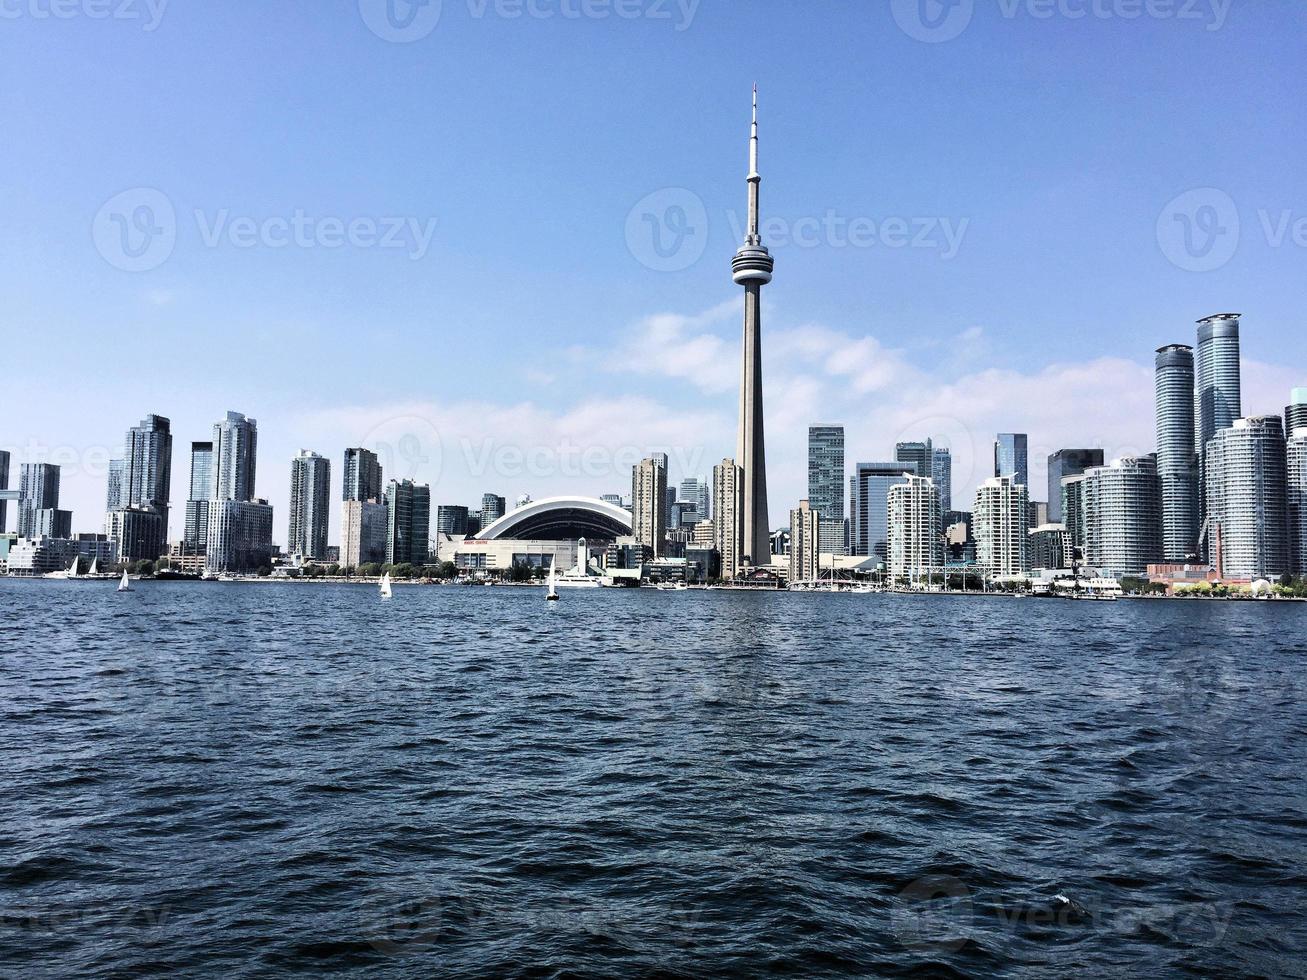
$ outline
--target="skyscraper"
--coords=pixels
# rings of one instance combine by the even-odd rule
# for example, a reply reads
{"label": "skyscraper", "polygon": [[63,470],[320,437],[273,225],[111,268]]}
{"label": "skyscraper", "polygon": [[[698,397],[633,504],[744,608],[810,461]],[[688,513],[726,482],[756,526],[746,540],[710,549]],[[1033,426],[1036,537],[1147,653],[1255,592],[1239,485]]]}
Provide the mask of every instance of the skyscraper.
{"label": "skyscraper", "polygon": [[888,566],[889,554],[888,502],[890,487],[907,481],[910,476],[917,475],[914,463],[886,462],[858,462],[850,479],[850,517],[849,534],[851,555],[875,556]]}
{"label": "skyscraper", "polygon": [[1218,429],[1207,446],[1206,473],[1208,544],[1212,558],[1222,577],[1239,579],[1276,578],[1290,570],[1286,448],[1281,419],[1277,415],[1236,419],[1230,427]]}
{"label": "skyscraper", "polygon": [[845,517],[845,434],[843,425],[819,424],[808,427],[808,500],[811,508],[820,515],[819,552],[842,555],[847,551]]}
{"label": "skyscraper", "polygon": [[5,533],[7,526],[7,513],[9,489],[9,475],[11,459],[10,452],[0,451],[0,534]]}
{"label": "skyscraper", "polygon": [[1290,403],[1285,409],[1285,430],[1287,438],[1292,438],[1297,429],[1307,429],[1307,387],[1292,388]]}
{"label": "skyscraper", "polygon": [[743,546],[743,523],[740,511],[742,504],[742,470],[733,459],[727,458],[713,468],[713,480],[712,524],[715,546],[720,555],[721,577],[729,579],[735,577],[739,571]]}
{"label": "skyscraper", "polygon": [[977,561],[991,577],[1010,577],[1023,575],[1029,572],[1028,513],[1028,490],[1025,484],[1016,482],[1012,474],[990,478],[983,482],[977,490],[973,512],[973,522]]}
{"label": "skyscraper", "polygon": [[1194,444],[1199,479],[1198,524],[1200,552],[1210,560],[1211,556],[1206,515],[1207,497],[1205,464],[1207,445],[1219,430],[1227,428],[1242,415],[1240,361],[1240,314],[1228,313],[1210,316],[1198,321],[1198,344],[1195,362]]}
{"label": "skyscraper", "polygon": [[1155,399],[1157,466],[1161,497],[1163,561],[1184,562],[1197,553],[1199,516],[1197,455],[1195,449],[1195,385],[1193,348],[1182,344],[1170,344],[1157,349],[1155,361]]}
{"label": "skyscraper", "polygon": [[126,467],[125,459],[111,459],[108,468],[106,502],[106,513],[124,506],[124,475]]}
{"label": "skyscraper", "polygon": [[888,567],[893,581],[919,582],[942,569],[944,563],[939,492],[931,477],[911,475],[903,482],[890,486],[888,500],[889,555]]}
{"label": "skyscraper", "polygon": [[1286,454],[1287,466],[1288,516],[1291,572],[1296,575],[1307,575],[1307,425],[1299,425],[1294,434],[1288,441]]}
{"label": "skyscraper", "polygon": [[426,485],[416,485],[411,480],[397,481],[391,480],[386,491],[387,519],[386,563],[425,565],[429,556],[430,509],[430,488]]}
{"label": "skyscraper", "polygon": [[650,549],[654,557],[661,557],[665,552],[665,541],[667,526],[667,471],[665,463],[659,459],[651,457],[643,460],[632,469],[632,533],[639,543]]}
{"label": "skyscraper", "polygon": [[239,413],[228,411],[224,420],[213,426],[212,452],[213,482],[210,494],[210,500],[250,501],[254,499],[257,451],[257,421]]}
{"label": "skyscraper", "polygon": [[[683,478],[680,485],[679,501],[694,503],[698,522],[711,517],[711,497],[712,489],[710,481],[704,476]],[[619,497],[618,506],[621,506]]]}
{"label": "skyscraper", "polygon": [[45,463],[26,463],[21,465],[18,503],[17,532],[20,537],[35,537],[39,523],[38,512],[58,509],[60,490],[60,469],[57,465]]}
{"label": "skyscraper", "polygon": [[790,511],[789,546],[789,584],[813,581],[819,578],[820,571],[819,558],[819,531],[820,518],[819,513],[811,508],[810,500],[800,500],[799,507]]}
{"label": "skyscraper", "polygon": [[895,462],[913,464],[912,470],[916,475],[929,478],[933,478],[934,460],[933,440],[927,439],[923,441],[897,442],[895,448]]}
{"label": "skyscraper", "polygon": [[484,528],[505,515],[507,511],[506,504],[506,499],[502,496],[491,493],[485,493],[482,498],[481,519]]}
{"label": "skyscraper", "polygon": [[290,554],[313,559],[325,558],[327,550],[330,490],[330,462],[319,454],[302,449],[292,461],[291,469],[290,502],[287,549]]}
{"label": "skyscraper", "polygon": [[347,448],[344,455],[343,482],[342,500],[381,501],[383,493],[383,472],[376,453],[363,448]]}
{"label": "skyscraper", "polygon": [[994,446],[994,476],[1010,476],[1019,484],[1028,486],[1028,436],[1023,433],[999,433]]}
{"label": "skyscraper", "polygon": [[940,502],[941,514],[945,515],[952,510],[952,467],[951,450],[947,448],[935,447],[933,453],[932,477],[938,490]]}
{"label": "skyscraper", "polygon": [[733,281],[745,287],[745,296],[739,426],[736,461],[742,471],[741,511],[743,558],[760,565],[769,563],[770,549],[763,415],[761,336],[761,287],[771,281],[774,263],[759,234],[759,190],[761,179],[758,169],[757,93],[755,86],[750,144],[750,169],[747,179],[749,188],[747,237],[732,261]]}
{"label": "skyscraper", "polygon": [[1144,575],[1149,564],[1162,562],[1163,552],[1163,529],[1161,492],[1156,457],[1127,457],[1115,460],[1110,465],[1088,468],[1083,475],[1083,519],[1085,535],[1084,559],[1087,564],[1113,576]]}
{"label": "skyscraper", "polygon": [[365,564],[381,563],[386,560],[388,525],[388,508],[386,504],[374,501],[346,500],[342,508],[341,553],[340,561],[343,566],[356,569]]}
{"label": "skyscraper", "polygon": [[214,486],[214,442],[191,442],[191,464],[189,493],[185,508],[184,547],[187,554],[203,554],[207,548],[209,503]]}
{"label": "skyscraper", "polygon": [[1077,475],[1094,466],[1101,466],[1104,462],[1104,453],[1102,449],[1061,449],[1048,456],[1047,471],[1048,499],[1048,521],[1059,524],[1063,519],[1062,482],[1065,477]]}
{"label": "skyscraper", "polygon": [[436,529],[438,534],[447,535],[468,535],[469,508],[462,505],[438,505],[436,513]]}
{"label": "skyscraper", "polygon": [[169,419],[152,414],[127,431],[124,446],[124,464],[121,505],[152,508],[161,515],[165,538],[167,533],[170,496],[172,451],[172,438]]}

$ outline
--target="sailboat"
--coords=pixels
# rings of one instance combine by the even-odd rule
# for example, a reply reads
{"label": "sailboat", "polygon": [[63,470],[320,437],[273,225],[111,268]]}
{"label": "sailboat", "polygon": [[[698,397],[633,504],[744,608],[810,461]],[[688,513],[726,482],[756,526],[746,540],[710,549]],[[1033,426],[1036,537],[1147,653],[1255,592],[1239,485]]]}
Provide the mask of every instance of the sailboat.
{"label": "sailboat", "polygon": [[88,578],[98,578],[98,556],[92,559],[92,563],[88,572]]}
{"label": "sailboat", "polygon": [[391,599],[393,594],[390,573],[384,573],[380,583],[380,594],[382,599]]}
{"label": "sailboat", "polygon": [[61,569],[57,571],[46,573],[43,577],[49,579],[69,580],[78,578],[77,574],[79,559],[74,557],[71,566],[67,569]]}
{"label": "sailboat", "polygon": [[117,591],[122,592],[132,591],[127,571],[124,569]]}
{"label": "sailboat", "polygon": [[559,601],[559,597],[556,585],[556,574],[555,567],[551,561],[549,570],[548,581],[547,585],[548,589],[546,597],[547,601]]}

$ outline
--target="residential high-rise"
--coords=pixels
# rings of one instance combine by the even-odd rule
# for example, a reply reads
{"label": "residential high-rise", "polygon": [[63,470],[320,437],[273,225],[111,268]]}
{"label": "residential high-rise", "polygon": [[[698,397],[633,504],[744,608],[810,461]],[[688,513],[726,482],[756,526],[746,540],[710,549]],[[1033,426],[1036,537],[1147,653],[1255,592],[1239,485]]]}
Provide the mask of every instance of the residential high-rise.
{"label": "residential high-rise", "polygon": [[312,559],[324,559],[327,551],[330,491],[330,467],[328,459],[316,453],[302,449],[292,460],[290,486],[290,506],[287,547],[289,554]]}
{"label": "residential high-rise", "polygon": [[25,538],[35,537],[38,524],[38,512],[58,509],[60,490],[60,469],[57,465],[46,463],[25,463],[20,466],[17,529],[18,536]]}
{"label": "residential high-rise", "polygon": [[1083,560],[1084,550],[1087,545],[1087,529],[1085,521],[1085,475],[1082,473],[1063,478],[1061,498],[1063,513],[1063,524],[1067,530],[1067,539],[1072,551],[1067,556],[1068,565],[1076,550],[1080,552],[1079,558]]}
{"label": "residential high-rise", "polygon": [[9,475],[11,459],[10,453],[6,451],[0,451],[0,534],[5,534],[7,526],[7,512],[9,492]]}
{"label": "residential high-rise", "polygon": [[1242,414],[1240,360],[1240,313],[1216,314],[1198,321],[1198,343],[1195,361],[1194,443],[1199,480],[1198,515],[1199,552],[1211,560],[1210,543],[1206,518],[1207,497],[1205,464],[1207,444],[1217,432],[1231,426]]}
{"label": "residential high-rise", "polygon": [[1029,529],[1028,536],[1029,561],[1032,569],[1058,570],[1069,567],[1070,537],[1064,525],[1057,523],[1046,523]]}
{"label": "residential high-rise", "polygon": [[1048,505],[1048,522],[1059,523],[1063,521],[1062,482],[1065,477],[1077,475],[1094,466],[1101,466],[1104,462],[1104,453],[1102,449],[1061,449],[1049,455],[1047,465]]}
{"label": "residential high-rise", "polygon": [[999,433],[994,444],[994,476],[1012,476],[1017,483],[1028,486],[1028,436],[1023,433]]}
{"label": "residential high-rise", "polygon": [[713,480],[712,524],[715,546],[720,556],[721,574],[723,578],[733,578],[739,573],[743,548],[743,522],[740,510],[742,503],[742,470],[733,459],[727,458],[713,468]]}
{"label": "residential high-rise", "polygon": [[172,438],[169,419],[151,414],[126,432],[124,447],[124,469],[122,479],[122,505],[154,508],[162,515],[165,536],[167,531],[170,496],[172,451]]}
{"label": "residential high-rise", "polygon": [[849,524],[850,554],[877,558],[888,566],[889,552],[888,500],[890,488],[894,485],[907,482],[909,476],[916,475],[914,463],[887,462],[860,462],[855,465],[853,475],[850,479],[850,520]]}
{"label": "residential high-rise", "polygon": [[483,527],[487,526],[507,514],[506,498],[492,493],[484,493],[482,499],[481,518]]}
{"label": "residential high-rise", "polygon": [[[681,482],[679,490],[679,501],[694,503],[697,520],[701,521],[711,517],[711,497],[712,489],[710,481],[704,476],[684,478]],[[621,506],[619,497],[616,506]]]}
{"label": "residential high-rise", "polygon": [[1290,402],[1285,411],[1285,428],[1286,438],[1292,438],[1298,429],[1307,429],[1307,387],[1292,388]]}
{"label": "residential high-rise", "polygon": [[1300,425],[1287,442],[1286,456],[1287,464],[1287,504],[1291,573],[1301,576],[1307,575],[1307,425]]}
{"label": "residential high-rise", "polygon": [[820,514],[811,508],[809,499],[800,500],[798,508],[790,510],[789,545],[789,583],[810,582],[820,578]]}
{"label": "residential high-rise", "polygon": [[468,535],[469,508],[462,505],[438,505],[436,512],[436,529],[438,534],[447,535]]}
{"label": "residential high-rise", "polygon": [[1085,535],[1084,560],[1087,564],[1114,577],[1145,574],[1149,565],[1163,561],[1163,533],[1161,491],[1156,457],[1151,456],[1115,459],[1110,465],[1089,468],[1083,475],[1083,494],[1081,502]]}
{"label": "residential high-rise", "polygon": [[650,549],[654,557],[664,556],[667,525],[667,471],[665,463],[660,459],[651,457],[643,460],[632,469],[632,533],[639,543]]}
{"label": "residential high-rise", "polygon": [[407,563],[418,565],[426,564],[429,557],[430,511],[430,486],[414,484],[411,480],[397,481],[391,480],[387,487],[386,502],[388,508],[387,521],[386,562],[393,565]]}
{"label": "residential high-rise", "polygon": [[942,515],[952,510],[952,462],[950,449],[936,446],[933,450],[933,462],[931,474],[939,493],[941,511]]}
{"label": "residential high-rise", "polygon": [[1029,573],[1028,532],[1028,488],[1010,475],[989,478],[977,489],[973,511],[973,532],[976,544],[977,563],[992,577],[1015,577]]}
{"label": "residential high-rise", "polygon": [[1222,577],[1236,579],[1277,578],[1290,570],[1288,497],[1286,465],[1286,446],[1281,419],[1277,415],[1236,419],[1229,428],[1218,429],[1207,445],[1205,465],[1209,554]]}
{"label": "residential high-rise", "polygon": [[817,424],[808,428],[808,498],[811,508],[820,514],[819,552],[843,556],[847,551],[847,542],[845,490],[845,430],[841,424]]}
{"label": "residential high-rise", "polygon": [[1199,489],[1197,456],[1195,446],[1195,381],[1193,348],[1182,344],[1170,344],[1157,349],[1155,361],[1155,401],[1157,464],[1162,506],[1162,557],[1165,562],[1182,563],[1197,555],[1199,515]]}
{"label": "residential high-rise", "polygon": [[228,411],[224,420],[214,425],[212,444],[212,470],[213,482],[209,497],[213,500],[251,501],[255,498],[257,446],[257,421],[239,413]]}
{"label": "residential high-rise", "polygon": [[341,564],[346,567],[356,569],[365,564],[379,564],[386,561],[389,510],[386,504],[374,501],[346,500],[342,507],[341,552]]}
{"label": "residential high-rise", "polygon": [[346,501],[353,500],[380,502],[383,495],[383,470],[379,462],[377,454],[364,448],[349,448],[345,450],[342,489],[342,499]]}
{"label": "residential high-rise", "polygon": [[116,508],[107,514],[105,533],[121,561],[156,560],[167,548],[167,531],[162,514],[154,508],[141,505],[129,505]]}
{"label": "residential high-rise", "polygon": [[106,501],[106,513],[124,506],[124,475],[127,463],[122,459],[110,459],[108,466]]}
{"label": "residential high-rise", "polygon": [[[905,481],[891,486],[888,493],[889,571],[893,580],[914,583],[929,580],[930,576],[940,572],[944,563],[939,492],[930,476],[909,475]],[[934,460],[932,454],[926,458],[926,463]]]}
{"label": "residential high-rise", "polygon": [[204,554],[207,548],[208,534],[208,516],[209,502],[214,486],[214,442],[191,442],[191,463],[189,492],[185,507],[184,546],[187,554]]}
{"label": "residential high-rise", "polygon": [[[216,497],[209,503],[207,524],[208,538],[205,551],[205,569],[211,573],[248,574],[267,568],[271,565],[273,525],[273,507],[265,500],[238,500]],[[233,471],[239,473],[243,464],[239,464]]]}
{"label": "residential high-rise", "polygon": [[733,280],[745,289],[739,426],[736,461],[742,472],[741,504],[743,559],[761,565],[769,564],[770,548],[763,414],[761,335],[761,287],[772,280],[774,260],[762,242],[759,230],[759,190],[761,179],[758,169],[757,93],[755,87],[753,101],[753,120],[751,130],[747,236],[732,262]]}

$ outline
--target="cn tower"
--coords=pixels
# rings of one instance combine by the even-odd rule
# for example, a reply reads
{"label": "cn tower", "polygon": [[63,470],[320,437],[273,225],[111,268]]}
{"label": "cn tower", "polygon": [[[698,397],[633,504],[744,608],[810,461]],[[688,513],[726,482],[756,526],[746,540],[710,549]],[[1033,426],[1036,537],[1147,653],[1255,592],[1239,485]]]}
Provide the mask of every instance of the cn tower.
{"label": "cn tower", "polygon": [[753,116],[750,145],[748,233],[732,262],[733,280],[745,288],[742,371],[739,423],[736,461],[742,472],[742,541],[744,557],[755,566],[770,563],[770,534],[768,510],[764,438],[761,352],[761,287],[771,281],[774,263],[759,234],[759,188],[761,180],[758,165],[757,85],[753,90]]}

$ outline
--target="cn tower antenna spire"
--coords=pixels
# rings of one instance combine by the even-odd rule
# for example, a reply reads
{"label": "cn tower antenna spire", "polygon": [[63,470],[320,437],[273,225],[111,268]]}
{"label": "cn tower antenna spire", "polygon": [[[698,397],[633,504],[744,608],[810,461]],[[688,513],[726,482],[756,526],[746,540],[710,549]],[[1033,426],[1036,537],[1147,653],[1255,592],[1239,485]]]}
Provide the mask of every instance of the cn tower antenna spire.
{"label": "cn tower antenna spire", "polygon": [[757,87],[756,82],[753,87],[752,119],[750,143],[750,169],[747,179],[750,185],[749,196],[749,212],[747,245],[761,245],[759,227],[759,188],[761,177],[758,171],[758,148]]}

